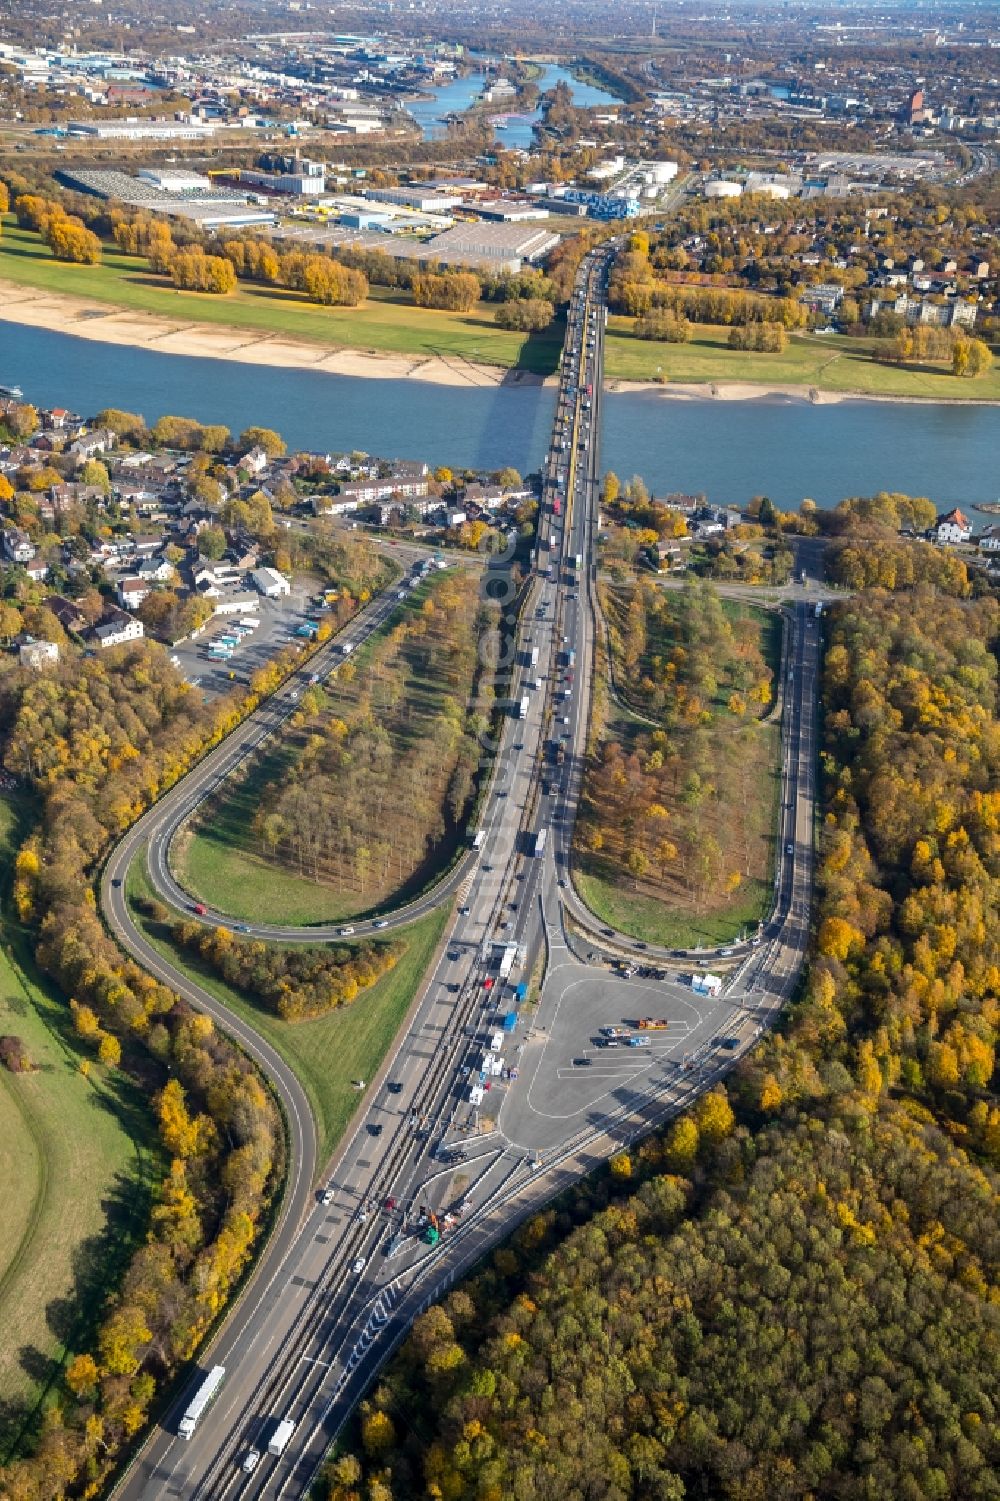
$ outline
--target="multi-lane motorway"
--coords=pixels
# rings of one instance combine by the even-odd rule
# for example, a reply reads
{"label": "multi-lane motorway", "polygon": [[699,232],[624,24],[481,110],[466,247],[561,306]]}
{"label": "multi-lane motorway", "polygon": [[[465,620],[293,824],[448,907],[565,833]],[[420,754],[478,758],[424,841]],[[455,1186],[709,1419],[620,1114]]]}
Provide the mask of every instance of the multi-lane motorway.
{"label": "multi-lane motorway", "polygon": [[[121,882],[139,847],[148,843],[159,885],[178,904],[164,854],[171,831],[258,742],[292,714],[303,684],[294,679],[135,826],[110,862],[101,891],[105,913],[124,944],[148,967],[232,1031],[275,1082],[289,1122],[292,1173],[280,1220],[253,1279],[199,1367],[224,1364],[227,1378],[188,1442],[176,1434],[189,1387],[151,1436],[117,1490],[129,1499],[306,1496],[327,1448],[369,1380],[421,1307],[529,1213],[635,1136],[680,1108],[725,1072],[771,1021],[795,983],[808,935],[814,783],[814,717],[819,628],[810,605],[796,606],[788,634],[784,676],[782,821],[774,912],[759,941],[733,954],[721,995],[695,995],[689,969],[623,979],[588,961],[563,918],[572,896],[568,865],[589,713],[595,618],[593,593],[605,288],[609,250],[601,247],[583,262],[569,313],[554,435],[545,470],[536,566],[518,626],[510,700],[481,821],[484,838],[446,885],[424,900],[457,902],[447,942],[379,1076],[365,1086],[352,1132],[319,1179],[309,1110],[295,1077],[265,1042],[151,950],[131,920]],[[650,1016],[660,1022],[641,1047],[609,1047],[600,1029]],[[383,598],[349,628],[350,641],[375,628],[395,602]],[[281,1455],[268,1455],[267,1442],[279,1418],[293,1422],[295,1432]],[[311,660],[304,672],[322,675],[342,659],[342,640]]]}

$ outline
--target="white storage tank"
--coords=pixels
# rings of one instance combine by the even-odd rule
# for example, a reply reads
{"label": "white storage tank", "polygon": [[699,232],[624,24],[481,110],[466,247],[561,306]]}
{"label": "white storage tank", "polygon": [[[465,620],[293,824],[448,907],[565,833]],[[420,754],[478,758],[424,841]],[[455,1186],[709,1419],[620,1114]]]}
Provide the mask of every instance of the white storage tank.
{"label": "white storage tank", "polygon": [[668,183],[676,177],[679,169],[676,161],[665,160],[651,163],[650,168],[653,180],[660,184]]}

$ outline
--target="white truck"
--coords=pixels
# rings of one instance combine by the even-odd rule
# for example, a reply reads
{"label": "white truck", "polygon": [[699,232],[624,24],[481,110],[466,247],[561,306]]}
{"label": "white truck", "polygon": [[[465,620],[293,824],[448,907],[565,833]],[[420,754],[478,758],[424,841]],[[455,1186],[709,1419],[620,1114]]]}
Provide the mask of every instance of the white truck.
{"label": "white truck", "polygon": [[295,1429],[295,1423],[288,1419],[279,1422],[268,1444],[268,1453],[273,1456],[280,1456],[284,1451]]}
{"label": "white truck", "polygon": [[474,834],[472,841],[472,847],[475,849],[481,849],[486,839],[486,831],[481,829]]}
{"label": "white truck", "polygon": [[531,648],[530,659],[530,666],[533,668],[537,668],[539,661],[539,648],[535,646]]}
{"label": "white truck", "polygon": [[186,1440],[190,1440],[200,1419],[216,1395],[225,1377],[226,1372],[224,1366],[216,1365],[210,1370],[201,1383],[179,1422],[178,1429],[179,1435]]}
{"label": "white truck", "polygon": [[695,993],[718,996],[722,989],[723,982],[721,977],[707,972],[705,973],[696,973],[692,975],[691,988]]}
{"label": "white truck", "polygon": [[527,695],[523,695],[520,700],[518,714],[519,719],[523,720],[527,719],[529,710],[529,699]]}

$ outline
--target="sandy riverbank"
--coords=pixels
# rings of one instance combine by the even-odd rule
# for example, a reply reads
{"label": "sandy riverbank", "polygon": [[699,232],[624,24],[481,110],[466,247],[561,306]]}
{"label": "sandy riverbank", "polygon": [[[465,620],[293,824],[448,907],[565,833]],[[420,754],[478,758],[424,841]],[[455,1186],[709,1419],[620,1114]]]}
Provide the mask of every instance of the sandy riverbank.
{"label": "sandy riverbank", "polygon": [[[55,293],[0,279],[0,323],[4,320],[112,345],[142,348],[158,353],[236,361],[245,364],[305,370],[363,379],[419,380],[447,387],[533,387],[557,384],[557,375],[544,379],[534,372],[476,363],[458,356],[420,356],[336,346],[246,328],[171,318],[158,313],[116,308],[108,303],[67,293]],[[608,392],[649,392],[673,401],[741,402],[776,398],[819,406],[859,400],[897,403],[1000,406],[1000,401],[823,390],[802,385],[724,381],[699,383],[611,380],[605,385]]]}
{"label": "sandy riverbank", "polygon": [[651,381],[611,380],[605,383],[607,391],[624,393],[651,392],[672,400],[731,402],[779,398],[816,406],[831,405],[854,401],[925,405],[984,406],[1000,406],[1000,401],[990,399],[932,396],[911,396],[860,391],[831,391],[803,385],[741,382],[666,383]]}
{"label": "sandy riverbank", "polygon": [[0,319],[113,345],[144,348],[156,353],[230,360],[242,363],[317,371],[347,377],[397,380],[414,379],[451,387],[536,386],[543,383],[537,374],[447,357],[420,357],[328,346],[242,328],[200,323],[132,310],[117,310],[104,303],[68,294],[55,294],[0,280]]}

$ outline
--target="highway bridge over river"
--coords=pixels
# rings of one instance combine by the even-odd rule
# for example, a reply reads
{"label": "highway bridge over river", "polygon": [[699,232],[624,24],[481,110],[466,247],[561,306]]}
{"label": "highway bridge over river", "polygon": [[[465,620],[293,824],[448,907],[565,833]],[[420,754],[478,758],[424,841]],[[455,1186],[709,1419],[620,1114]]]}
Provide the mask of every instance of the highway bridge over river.
{"label": "highway bridge over river", "polygon": [[[598,955],[635,952],[633,940],[600,928],[569,884],[570,849],[583,769],[594,662],[597,500],[606,284],[612,247],[602,245],[583,260],[570,306],[554,431],[546,466],[533,575],[518,623],[513,701],[520,707],[504,723],[481,819],[484,838],[437,889],[384,923],[394,926],[443,901],[455,907],[446,943],[377,1079],[367,1084],[354,1121],[332,1164],[319,1164],[308,1101],[292,1071],[265,1040],[152,949],[130,915],[123,878],[141,848],[160,894],[190,915],[190,902],[170,873],[167,851],[174,832],[240,761],[292,714],[307,676],[332,672],[347,640],[357,644],[391,615],[395,594],[379,598],[144,817],[113,854],[102,881],[102,906],[110,926],[137,960],[233,1034],[273,1082],[289,1124],[290,1173],[277,1224],[240,1298],[199,1362],[200,1373],[220,1363],[227,1377],[188,1441],[177,1433],[197,1372],[116,1486],[124,1501],[305,1497],[341,1425],[416,1316],[524,1218],[628,1143],[679,1111],[724,1075],[774,1020],[796,983],[809,937],[819,629],[811,603],[795,603],[788,614],[782,675],[782,797],[773,914],[755,939],[728,952],[718,995],[691,989],[697,960],[646,951],[645,976],[612,974]],[[642,1017],[663,1023],[641,1034],[649,1045],[607,1047],[599,1029]],[[313,943],[336,929],[277,929],[252,927],[261,936]],[[279,1419],[295,1425],[280,1455],[267,1450]],[[205,922],[236,924],[210,911]]]}

